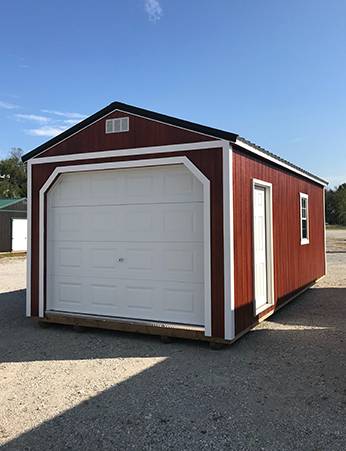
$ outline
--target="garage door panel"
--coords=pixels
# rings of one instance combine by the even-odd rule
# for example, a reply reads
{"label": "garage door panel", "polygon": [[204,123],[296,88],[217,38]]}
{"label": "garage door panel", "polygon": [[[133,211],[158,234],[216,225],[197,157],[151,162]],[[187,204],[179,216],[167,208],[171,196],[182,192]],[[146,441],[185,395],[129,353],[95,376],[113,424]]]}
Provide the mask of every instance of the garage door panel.
{"label": "garage door panel", "polygon": [[63,236],[70,233],[80,233],[83,229],[82,225],[86,218],[84,218],[85,212],[81,211],[77,212],[72,211],[70,208],[63,211],[57,211],[55,217],[55,228],[57,233]]}
{"label": "garage door panel", "polygon": [[199,325],[203,325],[203,287],[198,284],[184,284],[172,282],[148,281],[118,280],[111,283],[105,279],[95,278],[91,284],[89,277],[81,277],[55,276],[50,278],[50,296],[47,306],[48,310],[90,314],[160,321],[177,322]]}
{"label": "garage door panel", "polygon": [[111,171],[97,171],[85,173],[63,174],[50,192],[51,201],[56,207],[67,206],[81,206],[86,204],[95,206],[102,205],[112,205],[171,202],[191,202],[203,200],[203,186],[183,165],[166,166],[162,171],[156,167],[148,168],[136,168]]}
{"label": "garage door panel", "polygon": [[97,284],[90,284],[91,289],[90,294],[90,304],[96,306],[96,307],[101,306],[115,308],[119,308],[118,302],[120,298],[119,291],[119,285],[101,283]]}
{"label": "garage door panel", "polygon": [[203,242],[203,204],[194,203],[192,204],[181,204],[173,206],[164,204],[132,206],[98,207],[74,207],[54,208],[49,221],[53,223],[50,228],[56,241],[105,241],[109,242],[122,241],[198,241]]}
{"label": "garage door panel", "polygon": [[203,245],[199,243],[154,243],[117,243],[115,246],[107,243],[102,248],[98,242],[92,243],[74,242],[73,247],[69,247],[69,242],[51,242],[50,255],[54,256],[53,263],[48,265],[48,274],[86,276],[91,278],[95,276],[114,280],[120,278],[125,279],[130,277],[136,280],[161,280],[183,282],[203,283]]}
{"label": "garage door panel", "polygon": [[82,254],[83,253],[81,248],[73,247],[61,247],[58,249],[57,256],[59,260],[59,263],[58,263],[60,267],[71,268],[81,268],[82,262],[83,261]]}
{"label": "garage door panel", "polygon": [[146,275],[150,271],[155,271],[157,268],[157,251],[155,253],[155,247],[158,248],[157,244],[156,246],[151,245],[145,248],[145,245],[141,247],[139,246],[128,248],[127,249],[126,244],[122,250],[125,257],[125,266],[128,271],[132,272],[144,271]]}
{"label": "garage door panel", "polygon": [[47,240],[47,306],[49,310],[199,325],[204,324],[204,284],[203,199],[202,184],[181,165],[170,167],[143,168],[134,170],[118,170],[64,175],[48,195]]}
{"label": "garage door panel", "polygon": [[[155,294],[156,286],[144,286],[141,284],[134,284],[132,280],[130,285],[127,285],[124,281],[125,287],[125,295],[127,300],[127,304],[129,311],[129,316],[136,315],[146,315],[145,311],[149,310],[152,311],[155,305]],[[131,315],[131,311],[133,312]]]}
{"label": "garage door panel", "polygon": [[166,311],[170,311],[176,313],[192,313],[194,309],[194,299],[196,291],[192,289],[191,290],[178,288],[165,288],[165,294],[164,298],[166,302],[164,306]]}
{"label": "garage door panel", "polygon": [[56,206],[62,205],[67,202],[69,206],[70,205],[77,205],[83,199],[84,195],[88,190],[89,182],[84,176],[84,174],[79,174],[77,173],[72,175],[68,174],[60,177],[54,186],[49,193],[49,202]]}
{"label": "garage door panel", "polygon": [[114,176],[113,173],[101,171],[101,172],[90,173],[88,176],[90,191],[89,195],[90,203],[95,205],[99,205],[103,203],[108,204],[113,204],[121,199],[123,192],[123,188],[122,177],[119,173],[118,176]]}
{"label": "garage door panel", "polygon": [[47,299],[47,308],[53,309],[58,305],[59,310],[75,312],[80,311],[83,309],[85,303],[84,288],[84,284],[80,279],[71,277],[58,277],[50,275],[51,276],[47,276],[47,291],[50,295]]}
{"label": "garage door panel", "polygon": [[71,304],[81,304],[83,295],[82,290],[83,292],[82,287],[83,288],[81,283],[71,282],[63,282],[65,283],[60,283],[57,288],[58,288],[59,292],[57,294],[60,303]]}
{"label": "garage door panel", "polygon": [[74,242],[72,246],[70,242],[64,242],[60,243],[56,242],[49,242],[47,250],[47,272],[48,276],[55,274],[76,275],[80,275],[87,269],[86,264],[86,260],[87,252],[82,243]]}

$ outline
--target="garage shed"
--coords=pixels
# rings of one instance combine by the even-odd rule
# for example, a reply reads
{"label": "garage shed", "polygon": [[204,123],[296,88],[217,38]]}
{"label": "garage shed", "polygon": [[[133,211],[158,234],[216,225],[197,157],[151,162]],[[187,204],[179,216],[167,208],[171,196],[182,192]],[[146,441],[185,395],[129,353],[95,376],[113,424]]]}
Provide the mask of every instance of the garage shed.
{"label": "garage shed", "polygon": [[0,198],[0,252],[25,252],[27,249],[27,203],[26,198]]}
{"label": "garage shed", "polygon": [[187,337],[225,343],[232,342],[325,274],[324,189],[327,182],[235,134],[157,113],[115,101],[105,108],[25,155],[28,172],[28,224],[30,243],[28,251],[27,314],[43,321],[142,332],[167,336]]}

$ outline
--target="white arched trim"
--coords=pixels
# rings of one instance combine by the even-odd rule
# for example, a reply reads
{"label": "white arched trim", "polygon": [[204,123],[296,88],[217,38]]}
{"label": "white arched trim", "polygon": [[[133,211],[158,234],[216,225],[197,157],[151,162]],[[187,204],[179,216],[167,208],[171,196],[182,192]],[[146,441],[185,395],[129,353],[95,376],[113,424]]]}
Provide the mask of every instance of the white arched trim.
{"label": "white arched trim", "polygon": [[44,300],[45,272],[44,268],[45,242],[45,195],[54,183],[58,176],[64,173],[105,170],[114,169],[154,166],[159,166],[177,164],[182,164],[203,184],[204,226],[204,316],[205,320],[204,327],[204,332],[206,336],[211,336],[211,275],[210,222],[210,183],[208,178],[185,156],[174,157],[147,159],[129,161],[113,162],[93,164],[80,164],[56,167],[39,192],[39,226],[40,230],[39,251],[39,317],[44,317]]}

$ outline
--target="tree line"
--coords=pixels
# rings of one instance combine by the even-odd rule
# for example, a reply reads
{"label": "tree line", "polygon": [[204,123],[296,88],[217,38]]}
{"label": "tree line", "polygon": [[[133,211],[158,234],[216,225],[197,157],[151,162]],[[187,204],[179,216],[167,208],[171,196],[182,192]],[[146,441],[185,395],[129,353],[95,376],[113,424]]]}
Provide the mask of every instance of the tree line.
{"label": "tree line", "polygon": [[[23,152],[21,148],[12,148],[12,149],[7,158],[0,160],[0,198],[19,198],[26,197],[27,184],[26,183],[26,166],[21,159]],[[346,183],[344,183],[334,189],[326,189],[326,201],[325,205],[326,213],[326,223],[331,224],[346,225]]]}
{"label": "tree line", "polygon": [[23,152],[21,148],[12,148],[7,158],[0,160],[0,198],[22,198],[27,196],[26,171],[26,166],[21,159]]}
{"label": "tree line", "polygon": [[326,222],[329,224],[334,224],[346,226],[346,183],[343,183],[333,190],[334,189],[326,189],[326,200],[325,204],[326,214]]}

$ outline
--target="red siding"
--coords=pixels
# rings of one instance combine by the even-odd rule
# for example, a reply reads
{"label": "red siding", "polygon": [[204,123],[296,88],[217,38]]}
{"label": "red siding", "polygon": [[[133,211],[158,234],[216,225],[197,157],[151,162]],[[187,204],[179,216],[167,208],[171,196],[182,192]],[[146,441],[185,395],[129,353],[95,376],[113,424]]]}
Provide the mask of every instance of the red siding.
{"label": "red siding", "polygon": [[[163,124],[155,121],[132,115],[127,113],[116,111],[99,120],[72,136],[39,154],[37,157],[80,153],[131,148],[156,146],[207,141],[213,140],[214,138],[201,134],[183,129],[170,125]],[[129,118],[129,132],[119,133],[105,134],[105,119],[128,116]]]}
{"label": "red siding", "polygon": [[[234,244],[236,333],[238,334],[256,322],[253,311],[254,290],[253,285],[252,214],[252,179],[256,178],[273,184],[273,217],[274,273],[275,300],[280,303],[285,297],[325,274],[324,240],[323,188],[319,185],[275,167],[241,151],[235,151],[233,158],[234,220]],[[310,244],[301,246],[300,241],[300,191],[309,194],[310,236]]]}
{"label": "red siding", "polygon": [[[316,184],[247,153],[236,150],[233,155],[234,223],[234,246],[236,329],[237,334],[254,324],[258,320],[253,314],[253,266],[252,243],[252,179],[256,178],[272,183],[273,187],[274,268],[275,298],[277,303],[283,301],[291,294],[323,275],[325,271],[324,251],[323,188]],[[180,152],[105,158],[98,158],[97,151],[198,142],[212,140],[211,137],[181,129],[125,113],[117,112],[108,114],[107,118],[130,116],[130,131],[126,133],[112,134],[105,135],[105,117],[73,136],[43,152],[40,156],[69,155],[77,153],[95,152],[95,159],[35,165],[32,166],[32,295],[32,315],[38,315],[38,284],[39,222],[38,211],[39,191],[56,166],[76,164],[131,160],[186,155],[210,181],[211,195],[211,257],[212,333],[214,337],[224,337],[224,279],[223,232],[223,200],[222,153],[221,149],[211,149]],[[310,230],[310,245],[300,246],[299,192],[306,192],[309,196]]]}
{"label": "red siding", "polygon": [[[217,148],[215,149],[196,150],[183,152],[165,153],[159,153],[160,158],[185,155],[193,162],[210,181],[211,213],[211,279],[212,313],[212,333],[214,337],[224,337],[224,288],[223,265],[223,199],[222,162],[222,152]],[[144,155],[120,157],[62,162],[58,163],[41,164],[32,166],[32,246],[31,275],[32,315],[37,317],[38,311],[38,277],[39,239],[39,190],[51,174],[56,166],[76,164],[95,163],[115,161],[133,160],[147,158],[157,158],[158,154]]]}

